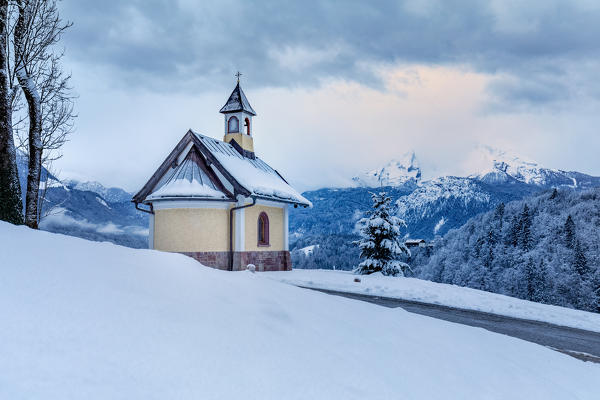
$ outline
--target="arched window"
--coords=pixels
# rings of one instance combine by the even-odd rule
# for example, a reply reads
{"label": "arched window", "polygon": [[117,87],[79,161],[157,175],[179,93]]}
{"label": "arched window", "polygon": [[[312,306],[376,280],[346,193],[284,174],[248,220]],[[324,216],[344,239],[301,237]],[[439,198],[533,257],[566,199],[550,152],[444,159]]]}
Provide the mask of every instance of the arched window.
{"label": "arched window", "polygon": [[258,219],[258,246],[269,246],[269,220],[267,215],[265,212],[261,212]]}
{"label": "arched window", "polygon": [[228,133],[238,133],[239,131],[239,121],[237,117],[233,116],[229,118],[228,123]]}
{"label": "arched window", "polygon": [[244,124],[246,127],[246,134],[249,135],[250,135],[250,122],[249,118],[245,118],[245,124]]}

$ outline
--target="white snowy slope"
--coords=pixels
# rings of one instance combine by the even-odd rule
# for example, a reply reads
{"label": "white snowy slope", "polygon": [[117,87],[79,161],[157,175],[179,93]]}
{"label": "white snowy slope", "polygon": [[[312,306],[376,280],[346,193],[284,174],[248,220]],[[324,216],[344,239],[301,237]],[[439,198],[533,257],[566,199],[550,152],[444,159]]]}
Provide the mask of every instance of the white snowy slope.
{"label": "white snowy slope", "polygon": [[347,271],[315,270],[294,270],[290,272],[269,272],[262,275],[268,278],[295,285],[371,295],[417,301],[479,311],[525,319],[540,321],[592,331],[600,332],[600,314],[533,302],[479,290],[452,285],[432,282],[413,278],[397,278],[384,276],[380,274],[361,276],[361,283],[354,282],[355,274]]}
{"label": "white snowy slope", "polygon": [[473,173],[469,177],[481,180],[487,183],[504,183],[513,180],[529,184],[540,186],[559,186],[563,185],[577,187],[578,183],[575,175],[586,175],[565,171],[542,167],[537,162],[523,158],[512,153],[487,146],[478,146],[475,150],[468,158],[468,162],[473,165],[477,172]]}
{"label": "white snowy slope", "polygon": [[426,182],[410,194],[397,200],[396,204],[398,208],[398,216],[402,218],[407,218],[409,213],[421,217],[425,217],[438,211],[438,210],[430,208],[433,203],[441,203],[437,206],[441,209],[444,205],[443,200],[454,199],[466,206],[469,202],[486,203],[490,202],[490,197],[488,193],[482,192],[478,186],[473,181],[469,179],[454,177],[441,177]]}
{"label": "white snowy slope", "polygon": [[317,245],[310,245],[296,250],[296,251],[301,252],[306,256],[308,256],[312,254],[316,248],[320,248],[319,247],[318,243]]}
{"label": "white snowy slope", "polygon": [[328,399],[597,399],[600,365],[583,362],[534,344],[490,332],[365,303],[309,291],[247,272],[233,273],[209,269],[182,255],[133,249],[32,230],[0,222],[0,398],[5,399]]}
{"label": "white snowy slope", "polygon": [[98,194],[107,201],[112,202],[117,202],[130,201],[132,196],[133,195],[120,188],[112,187],[106,187],[99,182],[95,181],[79,181],[70,179],[72,180],[66,180],[63,182],[66,186],[77,190],[84,191],[88,191],[93,192]]}
{"label": "white snowy slope", "polygon": [[392,160],[382,167],[352,178],[353,183],[357,186],[362,187],[399,186],[401,186],[407,183],[411,183],[418,184],[421,179],[421,171],[419,163],[414,152],[407,152],[399,160]]}

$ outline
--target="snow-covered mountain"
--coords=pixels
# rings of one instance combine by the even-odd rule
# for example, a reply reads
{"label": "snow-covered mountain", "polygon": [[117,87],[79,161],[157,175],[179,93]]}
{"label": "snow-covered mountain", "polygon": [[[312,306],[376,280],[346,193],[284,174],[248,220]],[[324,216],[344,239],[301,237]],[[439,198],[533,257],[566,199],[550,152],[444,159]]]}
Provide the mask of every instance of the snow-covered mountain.
{"label": "snow-covered mountain", "polygon": [[487,211],[501,202],[506,202],[523,198],[540,190],[537,186],[517,181],[510,184],[503,182],[490,183],[478,179],[459,177],[440,177],[423,183],[411,193],[397,199],[398,216],[406,221],[409,235],[413,237],[429,239],[438,235],[442,236],[451,229],[460,227],[470,218],[482,212]]}
{"label": "snow-covered mountain", "polygon": [[[411,237],[429,240],[446,234],[449,230],[461,227],[465,222],[476,215],[490,210],[500,203],[517,200],[554,187],[569,187],[576,190],[600,186],[600,178],[577,172],[565,171],[542,167],[536,162],[487,147],[480,147],[470,160],[475,167],[475,172],[466,177],[446,176],[424,181],[420,179],[422,171],[413,152],[405,156],[399,161],[392,161],[382,168],[353,179],[358,187],[344,188],[327,188],[303,193],[315,206],[308,210],[292,210],[290,217],[290,228],[294,240],[293,244],[300,248],[320,243],[319,256],[311,260],[304,260],[304,264],[327,269],[325,255],[333,256],[337,253],[341,243],[349,242],[356,233],[355,222],[371,207],[370,192],[375,188],[386,186],[384,190],[391,196],[398,208],[398,215],[407,222],[406,233]],[[346,251],[347,259],[343,260],[344,265],[356,265],[356,256]],[[337,265],[342,265],[341,261],[336,261]]]}
{"label": "snow-covered mountain", "polygon": [[[371,205],[370,192],[382,185],[398,206],[399,214],[407,223],[407,233],[414,238],[430,239],[438,235],[442,236],[451,229],[460,227],[471,217],[491,209],[501,202],[516,200],[553,187],[569,187],[580,189],[600,186],[600,178],[576,172],[570,172],[542,167],[538,163],[487,147],[480,147],[475,156],[475,172],[466,177],[441,177],[425,181],[421,179],[422,171],[415,153],[410,152],[378,169],[353,178],[354,186],[349,188],[326,188],[303,193],[315,204],[312,209],[292,209],[290,216],[290,232],[293,239],[292,246],[304,247],[322,243],[321,250],[329,249],[323,241],[331,239],[332,251],[339,251],[339,244],[355,234],[355,223]],[[136,210],[130,200],[131,194],[120,188],[108,188],[97,182],[61,181],[44,171],[41,179],[50,178],[44,206],[49,212],[40,225],[43,229],[96,240],[106,240],[133,247],[145,247],[147,243],[148,215]],[[19,156],[19,172],[24,187],[27,171],[26,156]]]}
{"label": "snow-covered mountain", "polygon": [[421,169],[418,160],[414,151],[405,154],[397,160],[392,160],[382,167],[352,178],[353,183],[358,187],[365,187],[400,186],[407,184],[417,185],[421,179]]}
{"label": "snow-covered mountain", "polygon": [[[98,241],[107,241],[131,247],[146,247],[148,232],[148,215],[137,211],[130,201],[132,195],[120,188],[107,188],[97,182],[61,181],[43,168],[42,175],[42,188],[46,187],[42,202],[42,218],[40,222],[40,229]],[[17,159],[23,195],[27,177],[27,158],[23,153],[19,153]]]}
{"label": "snow-covered mountain", "polygon": [[114,187],[107,187],[96,181],[87,181],[83,182],[75,180],[67,180],[62,182],[72,189],[83,191],[90,191],[98,194],[105,200],[109,202],[123,202],[130,201],[133,195],[133,194],[126,191],[120,188]]}
{"label": "snow-covered mountain", "polygon": [[567,187],[578,189],[596,187],[600,186],[600,178],[577,172],[557,170],[540,166],[537,162],[486,146],[480,146],[471,154],[469,162],[476,166],[476,172],[467,177],[442,177],[422,182],[412,193],[400,197],[397,201],[399,216],[407,221],[409,234],[414,237],[430,238],[435,235],[443,235],[450,229],[459,227],[476,214],[486,211],[501,202],[516,200],[540,191],[556,187]]}
{"label": "snow-covered mountain", "polygon": [[600,183],[600,178],[573,171],[566,171],[548,168],[541,166],[536,162],[510,153],[487,146],[480,146],[473,154],[471,161],[477,166],[477,171],[470,175],[471,178],[477,179],[490,184],[503,183],[509,183],[515,181],[542,187],[556,187],[567,186],[577,188],[585,188],[598,186]]}

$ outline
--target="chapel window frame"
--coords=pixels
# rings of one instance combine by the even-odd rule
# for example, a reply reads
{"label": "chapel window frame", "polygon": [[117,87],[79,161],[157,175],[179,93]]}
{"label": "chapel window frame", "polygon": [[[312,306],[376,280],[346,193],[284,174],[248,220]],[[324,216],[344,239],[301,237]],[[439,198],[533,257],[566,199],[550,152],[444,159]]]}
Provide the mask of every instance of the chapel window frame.
{"label": "chapel window frame", "polygon": [[257,245],[260,247],[265,247],[270,246],[269,229],[269,220],[268,215],[264,212],[260,212],[257,223]]}
{"label": "chapel window frame", "polygon": [[[230,133],[239,133],[239,120],[236,116],[232,116],[228,119],[227,128],[227,132]],[[231,125],[235,123],[235,127],[234,127]]]}

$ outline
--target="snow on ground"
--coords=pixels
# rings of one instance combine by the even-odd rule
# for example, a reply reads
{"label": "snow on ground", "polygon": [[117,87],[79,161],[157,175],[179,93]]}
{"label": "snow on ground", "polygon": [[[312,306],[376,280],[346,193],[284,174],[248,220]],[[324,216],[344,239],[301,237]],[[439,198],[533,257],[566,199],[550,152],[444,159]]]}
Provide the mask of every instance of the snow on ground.
{"label": "snow on ground", "polygon": [[311,245],[298,249],[298,251],[304,253],[305,256],[309,256],[310,255],[314,252],[315,248],[317,248],[320,246],[318,245]]}
{"label": "snow on ground", "polygon": [[[295,285],[401,299],[430,303],[497,314],[526,319],[540,321],[592,331],[600,332],[600,314],[593,313],[556,306],[537,303],[479,290],[452,285],[432,282],[413,278],[399,278],[389,277],[378,274],[363,276],[358,276],[348,271],[314,270],[294,270],[290,272],[269,272],[262,275],[278,281]],[[353,282],[357,277],[361,279],[361,283]]]}
{"label": "snow on ground", "polygon": [[600,365],[584,362],[534,344],[479,329],[294,287],[248,272],[233,273],[209,269],[182,255],[120,247],[0,223],[0,399],[23,399],[359,399],[596,399]]}

